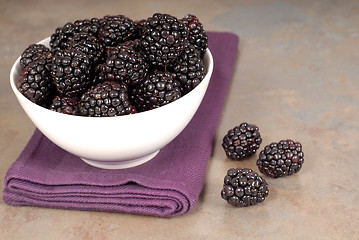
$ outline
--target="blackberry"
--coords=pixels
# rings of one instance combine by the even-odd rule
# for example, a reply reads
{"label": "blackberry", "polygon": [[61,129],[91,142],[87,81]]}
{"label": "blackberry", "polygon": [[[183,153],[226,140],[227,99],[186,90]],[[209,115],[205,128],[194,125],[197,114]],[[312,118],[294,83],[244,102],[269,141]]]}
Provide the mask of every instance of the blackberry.
{"label": "blackberry", "polygon": [[71,22],[69,22],[64,25],[64,26],[56,28],[55,33],[52,34],[50,40],[50,47],[53,49],[65,49],[69,47],[69,43],[70,41],[73,37],[75,30],[75,25]]}
{"label": "blackberry", "polygon": [[153,72],[149,73],[143,81],[139,85],[134,87],[131,92],[132,99],[135,104],[137,110],[142,111],[150,110],[164,105],[174,101],[181,97],[181,92],[180,83],[173,78],[173,74],[167,71],[162,71],[156,70]]}
{"label": "blackberry", "polygon": [[105,61],[101,66],[99,79],[102,81],[107,81],[105,80],[123,82],[129,85],[133,85],[137,84],[145,78],[148,72],[149,65],[145,61],[144,56],[140,53],[133,50],[132,47],[125,44],[121,44],[117,47],[112,47],[107,49],[107,57]]}
{"label": "blackberry", "polygon": [[51,110],[62,113],[72,115],[80,115],[79,106],[79,99],[76,97],[59,96],[55,96],[55,98],[53,99],[51,104],[49,108]]}
{"label": "blackberry", "polygon": [[228,158],[230,158],[233,160],[240,160],[246,157],[253,155],[257,150],[262,142],[262,139],[260,134],[259,129],[256,125],[252,124],[245,123],[241,123],[240,125],[233,128],[229,130],[227,134],[224,136],[222,146]]}
{"label": "blackberry", "polygon": [[188,28],[180,21],[175,17],[168,14],[155,13],[153,16],[148,18],[145,25],[141,38],[142,42],[142,48],[145,54],[148,61],[155,67],[164,69],[171,63],[175,62],[184,49],[184,41],[188,35]]}
{"label": "blackberry", "polygon": [[189,35],[188,38],[191,44],[193,44],[201,53],[203,55],[205,51],[208,47],[208,36],[204,29],[202,24],[199,20],[195,15],[188,14],[183,18],[180,20],[188,27],[189,31]]}
{"label": "blackberry", "polygon": [[23,69],[27,67],[28,64],[38,59],[45,59],[46,61],[50,59],[51,59],[51,53],[49,48],[42,44],[31,44],[25,49],[21,55],[20,60],[20,64]]}
{"label": "blackberry", "polygon": [[188,45],[183,52],[176,62],[171,66],[171,71],[176,74],[176,79],[181,83],[182,87],[182,91],[183,95],[187,94],[189,92],[197,86],[203,79],[205,75],[205,68],[202,58],[201,60],[200,52],[192,45]]}
{"label": "blackberry", "polygon": [[120,43],[133,39],[133,38],[135,34],[135,27],[133,22],[134,21],[129,18],[123,15],[106,15],[100,20],[101,26],[99,30],[99,38],[103,43],[106,46],[115,46]]}
{"label": "blackberry", "polygon": [[227,175],[224,177],[224,181],[223,188],[221,191],[221,197],[225,200],[231,205],[238,207],[244,207],[257,204],[263,202],[268,195],[269,194],[268,185],[265,180],[261,177],[256,172],[251,169],[247,168],[232,168],[227,171]]}
{"label": "blackberry", "polygon": [[98,37],[98,33],[100,26],[100,20],[96,18],[91,18],[93,19],[76,20],[75,22],[69,22],[62,26],[63,27],[59,27],[54,31],[56,32],[51,35],[50,42],[50,46],[52,50],[61,49],[68,49],[71,45],[71,41],[74,37],[76,33],[78,33],[83,32],[88,34],[97,38]]}
{"label": "blackberry", "polygon": [[82,32],[87,34],[88,35],[93,36],[97,38],[99,33],[100,25],[100,19],[96,18],[90,18],[92,19],[76,20],[74,23],[76,29],[75,32],[76,33]]}
{"label": "blackberry", "polygon": [[290,139],[282,140],[278,142],[274,142],[268,145],[260,152],[259,157],[257,161],[257,165],[260,171],[261,172],[271,177],[276,178],[291,175],[300,171],[304,162],[304,154],[302,151],[302,145],[298,142],[296,142]]}
{"label": "blackberry", "polygon": [[90,69],[91,67],[89,59],[87,55],[81,51],[72,48],[67,50],[59,50],[54,54],[53,59],[51,66],[51,73],[53,80],[60,95],[66,95],[70,97],[78,96],[88,89],[90,82],[91,84]]}
{"label": "blackberry", "polygon": [[47,63],[44,59],[40,58],[28,64],[21,74],[17,83],[17,87],[22,94],[26,97],[33,102],[42,106],[46,104],[48,98],[51,94],[53,89],[52,86],[52,82],[50,73],[47,67]]}
{"label": "blackberry", "polygon": [[78,32],[80,33],[76,33],[70,43],[71,48],[74,48],[83,52],[87,54],[93,68],[104,61],[104,48],[103,46],[97,38],[85,32]]}
{"label": "blackberry", "polygon": [[94,86],[88,91],[84,93],[81,97],[80,104],[80,109],[81,115],[85,116],[102,117],[108,117],[124,115],[135,113],[136,110],[129,100],[128,92],[128,88],[126,84],[121,83],[112,81],[105,81],[107,82],[99,83]]}

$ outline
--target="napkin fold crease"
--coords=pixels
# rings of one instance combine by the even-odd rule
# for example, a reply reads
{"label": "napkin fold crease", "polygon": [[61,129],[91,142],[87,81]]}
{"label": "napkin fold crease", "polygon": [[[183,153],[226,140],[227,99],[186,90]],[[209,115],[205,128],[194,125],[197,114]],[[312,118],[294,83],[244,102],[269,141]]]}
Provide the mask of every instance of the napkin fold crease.
{"label": "napkin fold crease", "polygon": [[160,151],[158,155],[147,163],[129,169],[107,170],[96,168],[88,165],[79,158],[60,148],[49,140],[37,129],[18,158],[10,167],[5,177],[5,188],[3,192],[3,199],[7,204],[17,206],[33,206],[66,209],[116,212],[164,217],[173,217],[190,212],[197,203],[204,184],[206,170],[212,151],[217,128],[228,88],[230,83],[237,54],[239,39],[235,34],[227,32],[208,32],[210,49],[214,59],[214,71],[206,94],[197,112],[189,124],[180,135]]}

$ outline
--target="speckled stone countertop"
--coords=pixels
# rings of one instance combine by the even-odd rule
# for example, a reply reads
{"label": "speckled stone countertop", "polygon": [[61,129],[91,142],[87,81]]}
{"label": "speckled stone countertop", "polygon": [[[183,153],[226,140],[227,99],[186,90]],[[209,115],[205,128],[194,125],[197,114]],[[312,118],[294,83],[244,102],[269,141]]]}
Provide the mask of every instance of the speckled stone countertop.
{"label": "speckled stone countertop", "polygon": [[[259,1],[212,0],[208,1],[104,1],[19,1],[0,0],[0,160],[0,239],[239,239],[359,239],[359,163],[358,159],[359,119],[359,1],[281,1],[277,0]],[[69,21],[112,14],[123,14],[133,19],[142,19],[156,12],[164,12],[181,17],[188,13],[197,15],[208,31],[229,31],[237,34],[241,39],[236,67],[219,126],[212,156],[209,162],[204,187],[197,206],[190,213],[169,219],[126,214],[65,210],[31,207],[15,207],[5,204],[2,199],[5,174],[27,143],[35,128],[18,103],[9,85],[10,67],[26,46],[50,35],[58,27]],[[305,156],[303,168],[298,174],[278,179],[266,178],[271,192],[263,203],[247,208],[233,208],[220,197],[223,178],[230,167],[247,167],[257,170],[256,161],[258,154],[246,160],[234,162],[226,158],[220,143],[227,130],[244,121],[257,124],[263,137],[263,145],[286,138],[292,138],[302,143]]]}

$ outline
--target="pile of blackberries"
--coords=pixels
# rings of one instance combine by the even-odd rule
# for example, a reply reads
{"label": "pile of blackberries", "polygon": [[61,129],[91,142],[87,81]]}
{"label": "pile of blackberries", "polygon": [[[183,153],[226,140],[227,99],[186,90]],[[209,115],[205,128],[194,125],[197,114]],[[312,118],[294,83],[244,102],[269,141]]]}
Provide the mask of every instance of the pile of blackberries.
{"label": "pile of blackberries", "polygon": [[174,101],[188,93],[202,81],[206,72],[203,60],[205,52],[208,47],[208,37],[199,19],[192,14],[179,19],[169,14],[156,13],[146,19],[133,20],[123,15],[107,15],[102,18],[94,18],[69,22],[55,30],[51,36],[49,47],[42,44],[31,44],[23,51],[20,61],[22,73],[17,82],[17,86],[20,92],[31,101],[48,109],[67,114],[86,116],[117,116],[150,110],[164,105]]}
{"label": "pile of blackberries", "polygon": [[[245,168],[232,168],[227,171],[221,193],[222,198],[232,205],[238,207],[243,207],[256,204],[263,201],[268,194],[268,186],[265,180],[261,177],[256,172],[251,169]],[[304,162],[304,155],[301,143],[288,139],[266,145],[259,155],[256,164],[260,172],[270,177],[275,178],[291,175],[300,171]],[[228,158],[235,160],[242,160],[256,153],[262,143],[262,139],[258,128],[255,124],[242,123],[228,131],[223,140],[222,146]]]}

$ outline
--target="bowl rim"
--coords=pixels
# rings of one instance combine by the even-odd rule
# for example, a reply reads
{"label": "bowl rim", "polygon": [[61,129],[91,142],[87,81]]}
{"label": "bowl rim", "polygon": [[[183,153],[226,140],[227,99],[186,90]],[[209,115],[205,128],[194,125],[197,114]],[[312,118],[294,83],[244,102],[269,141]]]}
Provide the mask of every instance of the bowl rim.
{"label": "bowl rim", "polygon": [[[181,99],[191,95],[196,94],[197,87],[210,82],[214,67],[214,63],[213,56],[209,48],[207,48],[204,55],[203,60],[206,59],[207,62],[205,71],[207,72],[199,85],[186,94],[182,96],[178,99],[172,102],[157,108],[141,112],[137,112],[133,114],[129,114],[125,115],[108,117],[93,117],[77,115],[72,115],[56,112],[44,107],[37,104],[33,102],[24,96],[18,89],[15,83],[16,81],[16,71],[20,68],[20,64],[21,54],[13,64],[10,71],[10,84],[13,91],[15,95],[23,101],[41,111],[45,111],[51,114],[55,114],[62,117],[67,117],[77,119],[75,118],[88,119],[108,119],[125,118],[123,117],[130,118],[136,116],[140,117],[149,113],[149,112],[153,113],[157,111],[165,111],[169,107],[173,105],[173,103],[180,104],[183,100],[181,102]],[[50,36],[41,40],[35,44],[42,44],[49,47],[48,41],[50,41]],[[202,81],[205,79],[207,81]]]}

